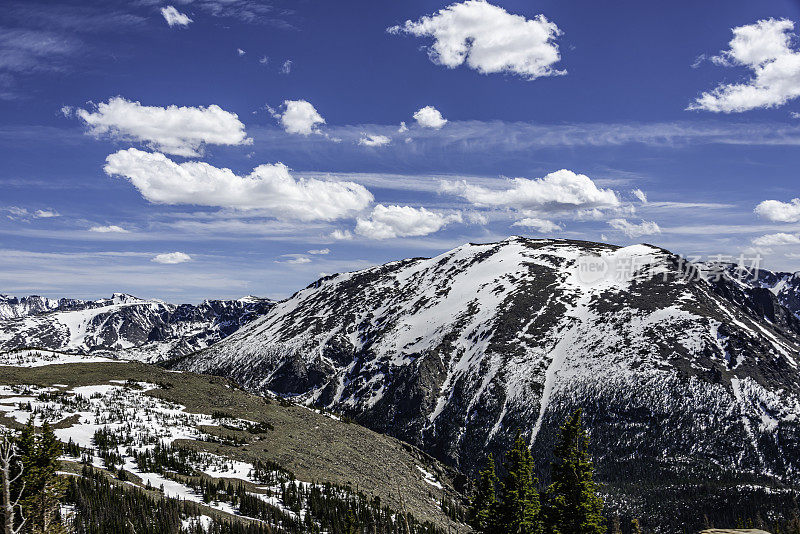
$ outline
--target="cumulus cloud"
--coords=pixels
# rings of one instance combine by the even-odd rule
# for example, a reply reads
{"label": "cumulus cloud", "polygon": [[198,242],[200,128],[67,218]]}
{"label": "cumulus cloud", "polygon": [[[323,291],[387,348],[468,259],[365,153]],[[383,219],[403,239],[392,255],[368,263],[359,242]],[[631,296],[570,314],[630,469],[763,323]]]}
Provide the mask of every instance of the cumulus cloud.
{"label": "cumulus cloud", "polygon": [[186,15],[180,12],[173,6],[169,5],[161,9],[161,13],[167,23],[170,27],[179,26],[185,27],[194,21]]}
{"label": "cumulus cloud", "polygon": [[634,238],[646,235],[660,234],[661,230],[657,223],[650,221],[643,221],[639,224],[632,223],[624,219],[613,219],[608,221],[609,226],[620,231],[630,238]]}
{"label": "cumulus cloud", "polygon": [[321,133],[318,126],[326,122],[311,103],[305,100],[286,100],[281,107],[282,111],[278,111],[271,108],[267,108],[274,117],[279,120],[282,126],[287,133],[296,134],[307,136],[313,133],[317,135]]}
{"label": "cumulus cloud", "polygon": [[554,65],[560,60],[559,48],[555,41],[563,32],[542,14],[530,19],[509,13],[504,9],[482,0],[468,0],[460,3],[455,3],[429,16],[425,16],[416,21],[407,20],[404,24],[388,28],[388,32],[395,34],[405,33],[418,37],[433,37],[434,43],[427,51],[432,62],[452,69],[464,64],[482,74],[499,73],[509,73],[518,75],[528,80],[533,80],[540,77],[564,74],[563,70],[554,69]]}
{"label": "cumulus cloud", "polygon": [[631,191],[633,195],[644,204],[647,204],[648,202],[647,196],[645,192],[640,189],[635,189]]}
{"label": "cumulus cloud", "polygon": [[491,189],[483,186],[470,184],[465,181],[455,182],[443,181],[440,188],[444,192],[459,195],[474,205],[481,207],[501,207],[535,211],[561,211],[571,209],[604,209],[617,207],[620,203],[616,193],[610,189],[601,189],[587,176],[563,169],[548,174],[540,179],[515,178],[506,182],[510,187],[499,189]]}
{"label": "cumulus cloud", "polygon": [[286,59],[283,63],[281,67],[281,73],[284,74],[290,74],[292,69],[293,64],[292,60],[291,60]]}
{"label": "cumulus cloud", "polygon": [[794,244],[800,244],[800,236],[794,234],[782,233],[775,233],[761,236],[753,239],[752,243],[757,246],[776,246]]}
{"label": "cumulus cloud", "polygon": [[295,178],[282,163],[258,165],[248,176],[238,176],[228,168],[218,168],[204,162],[191,161],[177,164],[161,153],[149,153],[132,148],[119,151],[107,157],[104,169],[107,174],[125,177],[137,188],[144,198],[153,203],[199,205],[248,210],[259,210],[277,219],[316,220],[333,220],[353,215],[369,206],[373,199],[372,194],[360,184],[350,182]]}
{"label": "cumulus cloud", "polygon": [[513,223],[512,226],[527,227],[532,228],[543,234],[555,232],[563,230],[561,226],[549,220],[531,217],[527,217]]}
{"label": "cumulus cloud", "polygon": [[244,125],[235,113],[228,112],[215,105],[204,107],[180,107],[173,105],[167,107],[143,106],[139,102],[129,101],[121,97],[113,97],[108,102],[99,104],[94,112],[82,109],[76,110],[76,114],[86,124],[89,133],[98,137],[105,135],[124,140],[129,140],[146,143],[150,148],[170,154],[187,157],[196,157],[202,154],[204,144],[231,145],[244,145],[252,143],[252,139],[247,138]]}
{"label": "cumulus cloud", "polygon": [[308,250],[307,253],[313,255],[326,255],[330,253],[330,249],[326,248],[322,248],[324,249],[316,249]]}
{"label": "cumulus cloud", "polygon": [[104,233],[128,233],[128,230],[116,225],[109,225],[105,226],[94,226],[89,228],[89,232]]}
{"label": "cumulus cloud", "polygon": [[373,209],[368,219],[359,218],[354,232],[370,239],[385,239],[398,237],[421,236],[436,232],[448,224],[463,221],[460,213],[443,214],[425,209],[408,206],[388,205],[377,204]]}
{"label": "cumulus cloud", "polygon": [[[414,113],[413,117],[419,125],[426,128],[441,129],[448,121],[444,119],[440,111],[432,106],[425,106]],[[403,128],[406,123],[402,123]]]}
{"label": "cumulus cloud", "polygon": [[240,48],[237,48],[237,53],[240,57],[246,55],[246,51]]}
{"label": "cumulus cloud", "polygon": [[768,108],[780,106],[800,95],[800,52],[792,48],[792,33],[795,23],[786,19],[771,19],[758,20],[753,24],[732,28],[734,38],[728,43],[730,48],[711,58],[712,63],[721,66],[742,66],[752,70],[752,77],[741,83],[722,83],[712,90],[701,94],[687,109],[726,113],[739,112],[760,108]]}
{"label": "cumulus cloud", "polygon": [[800,198],[795,198],[788,202],[783,202],[776,200],[767,200],[763,201],[756,206],[754,210],[757,215],[774,222],[795,222],[800,221]]}
{"label": "cumulus cloud", "polygon": [[358,144],[363,146],[374,147],[386,146],[386,145],[390,144],[391,140],[388,136],[382,135],[365,134],[359,139]]}
{"label": "cumulus cloud", "polygon": [[187,254],[182,252],[172,252],[170,253],[165,253],[159,254],[152,258],[151,261],[156,263],[167,264],[177,264],[186,262],[191,261],[192,258]]}

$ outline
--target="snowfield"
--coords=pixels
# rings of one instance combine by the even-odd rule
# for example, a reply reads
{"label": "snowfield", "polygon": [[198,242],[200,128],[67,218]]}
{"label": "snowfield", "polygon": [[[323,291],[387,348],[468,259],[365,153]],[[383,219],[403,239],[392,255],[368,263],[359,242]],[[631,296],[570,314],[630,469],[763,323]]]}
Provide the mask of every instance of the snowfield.
{"label": "snowfield", "polygon": [[[618,247],[602,243],[513,237],[497,243],[464,245],[430,259],[411,259],[324,278],[277,304],[264,316],[224,340],[175,364],[177,369],[226,375],[257,392],[276,392],[356,418],[379,431],[388,432],[468,471],[480,466],[486,450],[502,451],[519,431],[541,452],[550,449],[558,427],[569,411],[582,406],[602,451],[612,451],[599,461],[617,461],[631,453],[654,459],[691,457],[727,469],[791,477],[800,477],[799,430],[800,375],[796,373],[800,351],[800,319],[780,306],[800,294],[799,277],[762,274],[759,279],[735,278],[734,268],[690,265],[668,251],[649,245]],[[703,427],[690,423],[701,405],[713,414]],[[589,277],[583,266],[593,263],[604,268]],[[606,424],[614,424],[618,434],[602,431]],[[642,422],[650,425],[646,432],[635,430]],[[697,275],[716,271],[719,279]]]}

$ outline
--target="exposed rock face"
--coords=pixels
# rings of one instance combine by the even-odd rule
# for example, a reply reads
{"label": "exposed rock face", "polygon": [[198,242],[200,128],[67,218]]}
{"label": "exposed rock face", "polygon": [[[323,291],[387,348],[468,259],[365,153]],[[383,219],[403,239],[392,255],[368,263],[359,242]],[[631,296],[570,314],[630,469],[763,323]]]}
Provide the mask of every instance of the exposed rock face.
{"label": "exposed rock face", "polygon": [[119,356],[155,361],[186,354],[205,347],[229,335],[269,310],[274,304],[272,300],[253,297],[227,301],[217,300],[205,301],[199,305],[175,305],[153,300],[145,300],[122,294],[115,294],[109,299],[86,301],[67,299],[53,300],[35,296],[19,299],[8,297],[0,297],[0,351],[31,347],[49,349],[81,354],[104,352],[114,352]]}
{"label": "exposed rock face", "polygon": [[59,306],[59,301],[55,299],[50,299],[36,295],[32,296],[19,298],[6,295],[0,295],[0,320],[23,317],[52,310]]}
{"label": "exposed rock face", "polygon": [[[681,480],[744,478],[795,481],[800,477],[800,427],[799,322],[789,306],[798,298],[788,281],[777,290],[751,280],[737,281],[728,273],[714,283],[686,275],[683,261],[666,251],[646,244],[622,248],[599,243],[513,238],[494,244],[466,245],[431,259],[412,259],[322,279],[272,308],[266,315],[221,342],[177,362],[175,368],[229,375],[255,390],[272,390],[349,414],[370,427],[397,436],[471,473],[490,451],[502,451],[519,432],[529,439],[544,477],[557,428],[571,410],[583,407],[601,479],[609,483],[665,483],[680,471]],[[583,270],[584,256],[603,257],[607,275],[590,281]]]}

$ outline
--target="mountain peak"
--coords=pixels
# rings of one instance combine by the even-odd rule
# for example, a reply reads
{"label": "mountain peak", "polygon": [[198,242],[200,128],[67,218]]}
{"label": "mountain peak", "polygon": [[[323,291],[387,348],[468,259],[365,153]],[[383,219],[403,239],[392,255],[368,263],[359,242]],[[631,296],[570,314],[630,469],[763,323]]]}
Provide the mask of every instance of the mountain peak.
{"label": "mountain peak", "polygon": [[[431,258],[413,258],[326,278],[277,303],[266,315],[222,341],[175,364],[178,369],[232,376],[251,389],[291,395],[308,403],[344,412],[375,428],[416,444],[439,458],[471,471],[478,466],[487,449],[501,451],[518,431],[542,450],[548,449],[567,411],[582,406],[595,430],[599,450],[616,450],[616,434],[603,434],[604,406],[616,413],[615,423],[625,427],[623,455],[645,454],[654,461],[663,454],[715,462],[720,446],[707,440],[708,433],[719,437],[732,452],[725,460],[731,469],[755,461],[777,472],[791,456],[793,469],[800,474],[800,462],[762,422],[766,416],[789,426],[800,405],[800,381],[797,377],[800,325],[796,319],[766,320],[763,311],[782,308],[772,295],[748,294],[738,287],[694,277],[679,257],[649,243],[628,246],[564,239],[535,239],[513,236],[498,242],[464,245]],[[664,424],[645,433],[652,442],[645,448],[634,429],[641,425],[638,413]],[[677,426],[698,409],[713,411],[714,419],[696,427]]]}

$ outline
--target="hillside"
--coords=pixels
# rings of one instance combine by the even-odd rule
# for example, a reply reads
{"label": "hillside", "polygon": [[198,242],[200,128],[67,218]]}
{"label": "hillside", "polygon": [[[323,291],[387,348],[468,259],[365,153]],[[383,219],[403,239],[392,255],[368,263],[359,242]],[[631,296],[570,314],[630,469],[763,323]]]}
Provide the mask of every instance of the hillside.
{"label": "hillside", "polygon": [[[751,487],[779,494],[800,477],[800,385],[797,372],[800,329],[796,318],[769,289],[725,274],[711,282],[687,275],[685,262],[668,251],[647,245],[623,247],[581,241],[510,238],[499,243],[465,245],[430,259],[409,259],[355,272],[326,277],[278,304],[263,317],[211,347],[172,362],[172,368],[230,376],[254,391],[271,391],[348,414],[376,430],[394,435],[471,474],[489,451],[504,450],[517,431],[529,438],[544,478],[556,428],[572,408],[583,407],[592,436],[593,450],[602,477],[626,506],[645,508],[657,505],[646,500],[678,484],[688,484],[693,490],[668,497],[681,512],[697,514],[691,492],[710,482],[712,495],[721,495],[744,480]],[[584,257],[603,258],[607,275],[587,282],[578,271]],[[655,489],[643,495],[642,484]]]}
{"label": "hillside", "polygon": [[[205,514],[238,518],[238,510],[222,500],[217,504],[202,500],[197,478],[187,477],[182,469],[161,472],[146,467],[136,455],[153,449],[154,443],[172,448],[174,461],[183,458],[188,470],[200,474],[207,480],[224,480],[243,485],[250,492],[282,510],[291,512],[292,506],[280,500],[281,486],[293,480],[301,486],[311,483],[339,485],[343,495],[379,497],[381,502],[396,510],[408,509],[420,522],[429,521],[441,528],[461,528],[442,513],[441,502],[462,502],[462,496],[452,487],[457,474],[414,448],[328,414],[322,414],[293,404],[249,395],[225,378],[170,372],[146,364],[113,362],[48,365],[28,368],[0,367],[0,425],[18,427],[33,413],[56,423],[56,436],[86,449],[90,457],[88,462],[118,478],[110,464],[125,468],[127,480],[143,489],[163,487],[164,495],[197,503]],[[80,472],[79,457],[66,461],[65,469]],[[268,474],[257,473],[254,466],[261,464]],[[106,434],[102,444],[98,439],[98,430]],[[114,446],[104,445],[113,438]]]}

